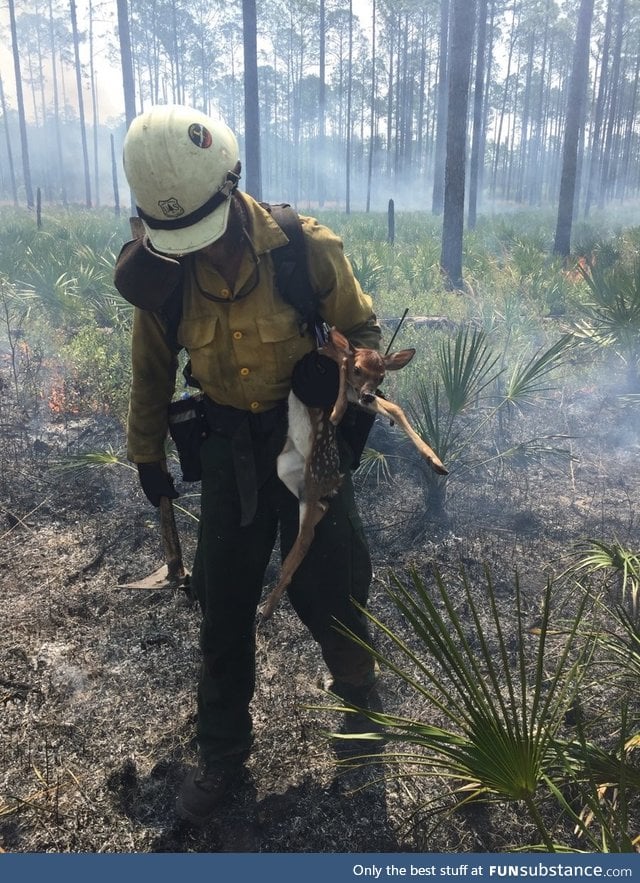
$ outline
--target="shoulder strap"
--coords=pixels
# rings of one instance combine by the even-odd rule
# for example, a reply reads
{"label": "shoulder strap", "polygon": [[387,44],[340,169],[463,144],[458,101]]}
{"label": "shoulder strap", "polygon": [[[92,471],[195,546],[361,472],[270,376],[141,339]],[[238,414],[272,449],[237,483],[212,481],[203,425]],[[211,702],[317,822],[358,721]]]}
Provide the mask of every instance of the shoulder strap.
{"label": "shoulder strap", "polygon": [[281,297],[299,313],[301,334],[307,332],[313,334],[315,326],[321,322],[318,313],[318,299],[309,277],[305,241],[299,214],[287,203],[276,204],[260,203],[282,229],[290,241],[271,252],[275,270],[276,282]]}
{"label": "shoulder strap", "polygon": [[[317,330],[323,324],[318,312],[318,298],[312,286],[309,276],[305,241],[299,214],[287,203],[277,204],[259,203],[263,208],[268,211],[286,235],[289,241],[271,252],[274,266],[278,290],[282,299],[296,310],[300,318],[300,332],[317,336]],[[177,332],[182,312],[182,286],[178,286],[165,303],[159,313],[167,329],[166,336],[170,346],[177,347]]]}

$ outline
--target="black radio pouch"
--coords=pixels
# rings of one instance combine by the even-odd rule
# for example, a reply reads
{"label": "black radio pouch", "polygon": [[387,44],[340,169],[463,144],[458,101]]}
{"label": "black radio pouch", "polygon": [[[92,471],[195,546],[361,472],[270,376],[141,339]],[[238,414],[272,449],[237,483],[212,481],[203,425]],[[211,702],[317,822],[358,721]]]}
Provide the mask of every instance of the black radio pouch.
{"label": "black radio pouch", "polygon": [[202,476],[200,454],[200,448],[204,440],[208,437],[210,430],[207,422],[203,394],[198,394],[170,403],[168,410],[168,419],[169,433],[175,444],[177,450],[184,482],[195,482],[200,481]]}
{"label": "black radio pouch", "polygon": [[350,403],[338,428],[339,433],[347,443],[354,456],[350,467],[353,471],[358,468],[367,440],[375,419],[375,414],[364,411],[356,405]]}

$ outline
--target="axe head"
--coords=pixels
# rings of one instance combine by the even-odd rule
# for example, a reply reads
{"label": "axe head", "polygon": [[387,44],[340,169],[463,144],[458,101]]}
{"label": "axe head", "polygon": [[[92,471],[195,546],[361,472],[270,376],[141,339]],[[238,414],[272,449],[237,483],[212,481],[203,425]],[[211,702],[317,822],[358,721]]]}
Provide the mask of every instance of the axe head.
{"label": "axe head", "polygon": [[177,573],[170,575],[168,565],[164,564],[152,573],[136,581],[124,584],[118,584],[115,588],[122,589],[137,589],[150,591],[182,589],[189,593],[190,585],[190,574],[182,569]]}

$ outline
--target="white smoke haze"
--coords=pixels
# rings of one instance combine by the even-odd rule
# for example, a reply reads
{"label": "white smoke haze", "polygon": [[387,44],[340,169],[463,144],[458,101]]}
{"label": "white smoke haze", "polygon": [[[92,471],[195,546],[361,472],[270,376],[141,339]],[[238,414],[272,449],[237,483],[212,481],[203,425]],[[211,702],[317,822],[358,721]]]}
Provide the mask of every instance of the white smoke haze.
{"label": "white smoke haze", "polygon": [[[427,672],[445,671],[385,591],[397,575],[413,592],[416,573],[437,598],[434,568],[443,575],[464,642],[480,658],[461,701],[434,703],[385,668],[380,684],[387,711],[423,722],[427,739],[463,708],[483,673],[513,664],[514,679],[489,677],[503,711],[516,696],[515,719],[549,706],[556,664],[576,664],[557,723],[573,769],[585,742],[596,747],[595,762],[557,780],[559,751],[547,752],[545,775],[527,779],[562,850],[632,850],[640,825],[637,796],[608,786],[625,775],[624,758],[632,760],[636,721],[626,731],[619,708],[638,711],[638,606],[634,611],[635,636],[617,661],[590,643],[602,628],[611,639],[620,633],[620,574],[610,569],[591,578],[566,571],[586,537],[638,551],[640,420],[640,148],[634,79],[640,48],[636,10],[624,22],[618,115],[596,119],[605,5],[598,4],[594,25],[588,119],[581,141],[580,184],[569,259],[552,254],[576,0],[514,3],[497,16],[476,224],[465,226],[463,289],[446,286],[441,265],[443,215],[433,211],[439,2],[378,3],[374,152],[369,151],[373,2],[354,3],[363,31],[355,31],[351,129],[347,150],[346,94],[349,33],[344,2],[330,4],[325,137],[320,133],[316,18],[293,0],[276,8],[261,2],[261,121],[262,197],[316,216],[336,230],[383,327],[383,347],[417,349],[410,365],[385,377],[383,393],[400,405],[450,469],[445,483],[423,468],[395,426],[378,418],[354,482],[373,565],[371,612],[419,655]],[[454,812],[447,800],[442,761],[374,772],[374,783],[337,769],[330,739],[342,720],[326,709],[325,674],[319,652],[286,600],[272,623],[257,630],[258,674],[252,708],[257,736],[246,780],[211,829],[192,833],[175,824],[175,793],[196,756],[193,739],[200,611],[187,594],[115,590],[162,564],[158,521],[124,452],[130,379],[131,310],[113,288],[113,264],[130,231],[120,156],[125,127],[113,0],[95,11],[96,119],[90,84],[87,1],[78,4],[92,207],[87,208],[72,51],[58,68],[59,112],[56,121],[47,44],[24,43],[21,55],[32,180],[43,196],[42,230],[27,210],[11,53],[5,49],[0,64],[8,112],[0,116],[0,573],[0,852],[193,852],[488,851],[529,847],[538,840],[521,799],[523,751],[516,754],[516,792]],[[240,10],[207,0],[146,3],[130,0],[135,28],[137,98],[169,101],[180,83],[182,99],[220,113],[238,133],[245,160]],[[199,487],[181,481],[176,458],[168,458],[181,496],[176,506],[185,561],[192,561],[198,533]],[[543,659],[534,656],[546,583],[554,603]],[[191,38],[196,14],[211,51],[186,43],[174,54],[159,37]],[[479,343],[474,371],[456,373],[455,353],[471,339]],[[590,591],[597,602],[578,624],[569,654],[562,651],[575,611]],[[184,28],[159,30],[150,12],[180,8]],[[478,728],[455,722],[456,739],[494,731],[481,714]],[[486,567],[491,573],[503,646],[492,627]],[[615,816],[604,838],[600,816],[581,828],[585,807]],[[24,40],[36,0],[21,0],[18,18]],[[396,242],[388,243],[386,211],[392,198],[396,215]],[[550,369],[526,374],[532,360],[551,350]],[[520,694],[520,677],[538,679],[539,696]],[[122,212],[114,214],[111,139]],[[302,54],[288,51],[292,33],[309,38]],[[265,592],[278,576],[277,549],[265,577]],[[549,32],[532,14],[541,8],[549,12]],[[605,757],[603,788],[592,777]],[[626,823],[628,840],[608,841]],[[67,24],[67,5],[54,13]]]}
{"label": "white smoke haze", "polygon": [[[435,170],[436,107],[438,94],[439,3],[425,7],[421,17],[411,9],[406,20],[378,4],[374,29],[372,0],[355,0],[353,29],[348,28],[347,9],[327,5],[325,129],[321,136],[317,21],[294,2],[289,3],[286,27],[270,4],[260,8],[258,51],[263,199],[292,201],[295,205],[384,211],[392,198],[398,211],[431,211]],[[563,112],[577,3],[553,4],[548,33],[542,38],[532,4],[496,12],[485,65],[492,79],[486,86],[477,208],[484,212],[503,207],[553,205],[558,199]],[[226,7],[211,4],[199,11],[177,5],[179,21],[160,21],[164,6],[157,6],[158,19],[134,0],[130,7],[138,112],[153,102],[180,101],[222,116],[244,142],[242,19],[229,23]],[[16,8],[29,157],[34,188],[41,188],[44,202],[84,204],[87,196],[68,8],[54,10],[58,110],[56,115],[48,14],[26,2]],[[125,127],[122,75],[115,3],[77,4],[85,127],[93,205],[114,205],[111,141],[112,137],[119,192],[127,192],[120,160]],[[17,182],[19,203],[26,199],[7,8],[0,10],[0,29],[5,39],[0,65],[6,110],[0,121],[0,200],[12,200],[11,166]],[[606,145],[610,156],[606,199],[629,200],[638,194],[638,134],[630,103]],[[587,180],[599,160],[590,143],[606,121],[597,122],[595,104],[603,73],[599,70],[604,14],[597,8],[593,25],[588,117],[581,174],[581,201],[586,199]],[[629,20],[623,46],[627,59],[636,56],[635,19]],[[372,67],[375,47],[374,151],[370,150]],[[620,74],[623,93],[631,102],[631,61]],[[474,88],[472,77],[468,131],[470,150]],[[165,28],[174,25],[176,46],[170,45]],[[198,49],[198,37],[209,46],[207,60]],[[350,101],[351,121],[348,147],[346,113]],[[588,197],[591,203],[602,198],[593,192]],[[553,51],[544,56],[545,39]]]}

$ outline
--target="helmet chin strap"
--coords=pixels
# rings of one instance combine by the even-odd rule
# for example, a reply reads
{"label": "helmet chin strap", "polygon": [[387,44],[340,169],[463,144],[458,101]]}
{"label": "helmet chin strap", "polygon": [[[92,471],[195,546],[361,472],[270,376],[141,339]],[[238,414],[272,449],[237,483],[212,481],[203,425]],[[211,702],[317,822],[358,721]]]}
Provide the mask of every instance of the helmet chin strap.
{"label": "helmet chin strap", "polygon": [[234,167],[234,169],[228,171],[225,182],[218,192],[225,193],[227,198],[236,190],[241,176],[241,163],[239,160]]}
{"label": "helmet chin strap", "polygon": [[228,170],[224,184],[203,204],[191,213],[176,218],[158,219],[149,215],[137,205],[136,208],[138,215],[151,229],[166,230],[174,230],[181,229],[191,226],[211,214],[224,203],[228,200],[237,187],[240,179],[241,164],[239,160],[232,170]]}

